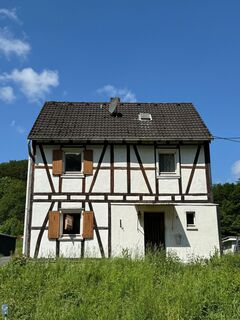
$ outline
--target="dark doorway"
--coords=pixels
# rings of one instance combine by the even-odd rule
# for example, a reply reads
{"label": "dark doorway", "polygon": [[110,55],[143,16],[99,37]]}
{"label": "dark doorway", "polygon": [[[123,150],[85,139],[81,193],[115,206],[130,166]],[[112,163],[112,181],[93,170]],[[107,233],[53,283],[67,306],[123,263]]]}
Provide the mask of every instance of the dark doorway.
{"label": "dark doorway", "polygon": [[145,244],[145,250],[161,250],[165,249],[165,244],[164,223],[164,212],[145,212],[144,215],[144,224]]}

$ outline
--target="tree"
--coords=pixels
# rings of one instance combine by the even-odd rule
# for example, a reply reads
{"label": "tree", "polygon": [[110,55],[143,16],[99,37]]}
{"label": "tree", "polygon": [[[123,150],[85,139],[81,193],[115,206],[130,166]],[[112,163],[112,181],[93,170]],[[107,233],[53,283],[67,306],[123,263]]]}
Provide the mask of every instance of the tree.
{"label": "tree", "polygon": [[236,184],[232,183],[218,184],[213,186],[214,201],[219,204],[221,230],[222,236],[235,235],[240,235],[240,184],[239,180]]}
{"label": "tree", "polygon": [[23,232],[23,226],[24,216],[25,202],[26,186],[26,182],[21,180],[8,177],[2,177],[0,180],[0,232],[9,234],[17,236],[21,235]]}

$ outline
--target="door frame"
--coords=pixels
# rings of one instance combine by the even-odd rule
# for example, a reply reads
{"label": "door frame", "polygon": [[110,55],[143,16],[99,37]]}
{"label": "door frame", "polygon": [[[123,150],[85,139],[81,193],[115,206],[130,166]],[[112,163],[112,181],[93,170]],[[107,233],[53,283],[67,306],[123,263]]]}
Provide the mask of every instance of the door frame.
{"label": "door frame", "polygon": [[152,211],[144,210],[143,219],[144,235],[144,249],[146,254],[146,243],[145,226],[145,215],[151,214],[162,215],[163,217],[163,240],[164,240],[163,242],[164,250],[166,249],[166,245],[165,232],[165,211]]}

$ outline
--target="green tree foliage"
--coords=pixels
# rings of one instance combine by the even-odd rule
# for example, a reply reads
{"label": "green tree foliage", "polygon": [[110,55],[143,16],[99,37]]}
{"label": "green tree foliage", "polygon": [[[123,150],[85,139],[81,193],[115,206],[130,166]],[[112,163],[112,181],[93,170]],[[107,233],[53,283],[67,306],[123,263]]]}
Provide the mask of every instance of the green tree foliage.
{"label": "green tree foliage", "polygon": [[1,163],[0,166],[0,233],[4,233],[13,235],[18,236],[23,234],[24,209],[25,209],[26,184],[27,170],[27,160],[22,160],[20,161],[11,161],[7,163]]}
{"label": "green tree foliage", "polygon": [[27,160],[18,160],[20,161],[13,160],[15,161],[10,161],[6,163],[0,163],[0,177],[10,177],[22,180],[26,180],[27,178],[27,167],[28,163]]}
{"label": "green tree foliage", "polygon": [[220,218],[221,230],[222,236],[233,235],[240,235],[240,182],[238,181],[235,185],[234,183],[216,184],[213,188],[214,202],[219,204]]}

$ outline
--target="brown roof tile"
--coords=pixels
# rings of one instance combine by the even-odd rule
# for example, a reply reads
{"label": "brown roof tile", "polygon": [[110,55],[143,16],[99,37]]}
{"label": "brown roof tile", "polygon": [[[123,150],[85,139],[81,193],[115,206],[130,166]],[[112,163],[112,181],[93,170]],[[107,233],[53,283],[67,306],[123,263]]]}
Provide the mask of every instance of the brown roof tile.
{"label": "brown roof tile", "polygon": [[[70,141],[76,142],[91,141],[137,141],[192,141],[211,140],[212,136],[193,105],[190,103],[118,103],[117,111],[122,117],[115,117],[110,114],[108,110],[109,103],[85,102],[46,102],[34,124],[28,138],[32,140],[43,141],[55,141],[59,142]],[[140,121],[138,118],[139,113],[149,113],[153,116],[151,121]]]}

